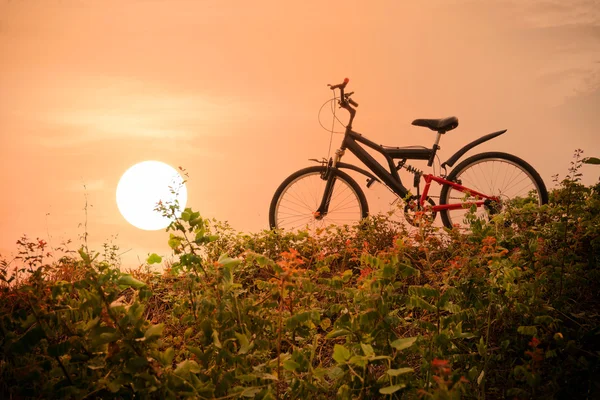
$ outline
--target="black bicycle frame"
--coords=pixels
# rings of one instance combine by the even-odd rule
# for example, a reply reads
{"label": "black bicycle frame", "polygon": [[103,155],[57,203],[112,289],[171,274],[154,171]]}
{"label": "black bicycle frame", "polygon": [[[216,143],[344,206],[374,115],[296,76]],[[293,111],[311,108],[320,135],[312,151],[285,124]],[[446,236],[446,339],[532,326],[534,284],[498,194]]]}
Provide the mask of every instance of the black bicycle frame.
{"label": "black bicycle frame", "polygon": [[[331,170],[340,167],[350,168],[366,175],[373,179],[375,177],[369,172],[350,164],[340,163],[339,160],[347,148],[352,153],[387,186],[400,197],[404,197],[409,193],[408,189],[403,186],[394,161],[396,159],[431,159],[435,152],[434,150],[426,148],[387,148],[374,142],[347,128],[344,137],[342,144],[336,155],[335,159],[330,162],[324,196],[316,214],[317,217],[326,215],[333,190],[335,174],[330,173]],[[389,172],[364,149],[359,143],[361,143],[375,150],[384,156],[389,166]]]}
{"label": "black bicycle frame", "polygon": [[[399,176],[394,159],[429,159],[432,150],[424,148],[422,149],[406,149],[415,154],[406,154],[401,151],[405,149],[391,148],[388,149],[371,141],[360,134],[351,130],[347,130],[340,149],[344,151],[347,149],[353,154],[371,171],[400,197],[404,197],[408,193],[408,189],[404,187]],[[389,171],[385,168],[370,154],[362,147],[359,143],[371,148],[383,155],[387,162]]]}
{"label": "black bicycle frame", "polygon": [[[324,196],[315,216],[322,219],[327,213],[333,190],[335,174],[330,172],[339,168],[345,168],[354,170],[363,174],[374,180],[378,180],[382,182],[401,198],[406,197],[409,191],[402,183],[395,160],[428,160],[428,166],[431,166],[439,146],[439,142],[443,132],[438,132],[436,140],[432,148],[406,148],[382,146],[366,138],[359,133],[352,131],[349,125],[346,129],[341,147],[336,153],[335,158],[329,161],[328,168],[323,179],[327,179]],[[464,146],[442,164],[442,167],[453,166],[459,158],[472,148],[484,142],[503,134],[507,130],[502,130],[481,137]],[[369,172],[359,167],[338,161],[347,149],[356,156],[375,176]],[[387,162],[389,171],[385,168],[362,147],[361,143],[383,155]],[[439,179],[448,184],[455,185],[454,183]],[[467,189],[461,186],[456,184],[457,188]],[[438,206],[435,208],[448,208]]]}

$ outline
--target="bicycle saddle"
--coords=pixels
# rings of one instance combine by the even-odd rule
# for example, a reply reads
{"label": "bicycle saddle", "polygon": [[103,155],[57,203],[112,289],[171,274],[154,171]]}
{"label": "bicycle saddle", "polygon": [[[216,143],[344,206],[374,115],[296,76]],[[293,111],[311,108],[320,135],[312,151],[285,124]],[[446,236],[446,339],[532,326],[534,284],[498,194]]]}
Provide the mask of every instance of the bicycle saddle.
{"label": "bicycle saddle", "polygon": [[457,117],[452,116],[447,118],[437,119],[417,119],[412,122],[412,125],[418,126],[427,127],[432,130],[440,133],[444,133],[453,129],[458,126],[458,121]]}

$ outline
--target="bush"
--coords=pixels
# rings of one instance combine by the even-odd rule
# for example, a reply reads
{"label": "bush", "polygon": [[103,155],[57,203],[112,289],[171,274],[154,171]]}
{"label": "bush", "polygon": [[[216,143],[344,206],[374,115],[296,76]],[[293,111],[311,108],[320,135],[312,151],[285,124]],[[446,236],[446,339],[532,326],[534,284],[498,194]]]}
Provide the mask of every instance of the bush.
{"label": "bush", "polygon": [[[598,264],[600,257],[600,186],[584,187],[576,178],[582,159],[577,157],[569,176],[552,192],[550,204],[540,207],[528,205],[516,206],[488,223],[475,220],[469,233],[441,230],[427,225],[411,233],[381,217],[371,217],[354,228],[333,228],[313,234],[266,231],[250,235],[238,234],[226,224],[208,220],[188,208],[169,228],[169,243],[179,259],[158,273],[146,268],[122,272],[110,251],[102,256],[82,248],[51,263],[44,241],[20,240],[21,257],[11,263],[2,260],[0,359],[0,391],[3,398],[322,398],[419,398],[442,399],[469,398],[599,398],[600,313]],[[148,265],[162,263],[161,257],[150,255]]]}

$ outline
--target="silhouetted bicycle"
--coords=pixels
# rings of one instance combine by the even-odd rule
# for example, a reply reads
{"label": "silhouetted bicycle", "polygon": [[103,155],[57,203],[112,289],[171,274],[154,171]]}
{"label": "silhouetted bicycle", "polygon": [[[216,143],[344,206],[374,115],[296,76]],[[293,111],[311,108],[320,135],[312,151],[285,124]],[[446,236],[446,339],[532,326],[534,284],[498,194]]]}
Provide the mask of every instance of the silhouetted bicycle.
{"label": "silhouetted bicycle", "polygon": [[[323,227],[333,224],[339,225],[352,224],[367,216],[369,212],[368,204],[363,191],[355,180],[341,169],[353,170],[367,176],[367,188],[376,182],[382,183],[405,202],[404,213],[408,223],[419,225],[419,218],[415,218],[417,211],[426,214],[432,221],[439,211],[444,226],[451,228],[457,225],[468,226],[470,217],[489,219],[495,214],[502,212],[510,201],[530,202],[540,205],[547,202],[548,196],[544,182],[532,166],[516,156],[500,152],[487,152],[474,155],[459,163],[450,173],[446,175],[447,167],[453,167],[466,152],[478,145],[503,134],[506,129],[483,136],[464,146],[441,165],[440,176],[425,173],[407,164],[407,160],[427,160],[429,168],[433,165],[442,135],[458,127],[458,119],[454,117],[439,119],[416,119],[411,124],[426,127],[438,133],[432,148],[420,146],[392,147],[379,145],[351,129],[358,105],[351,97],[353,93],[345,93],[345,88],[349,81],[347,77],[341,84],[328,85],[334,91],[334,100],[350,114],[341,146],[330,159],[314,160],[320,164],[302,169],[289,176],[277,189],[270,204],[269,221],[271,228],[298,229]],[[415,196],[404,186],[398,172],[401,168],[411,172],[414,176]],[[369,170],[340,161],[346,150],[350,150]],[[432,181],[442,185],[438,204],[428,195]],[[387,162],[386,168],[369,154],[361,144],[379,152]],[[339,99],[335,97],[336,88],[340,93]]]}

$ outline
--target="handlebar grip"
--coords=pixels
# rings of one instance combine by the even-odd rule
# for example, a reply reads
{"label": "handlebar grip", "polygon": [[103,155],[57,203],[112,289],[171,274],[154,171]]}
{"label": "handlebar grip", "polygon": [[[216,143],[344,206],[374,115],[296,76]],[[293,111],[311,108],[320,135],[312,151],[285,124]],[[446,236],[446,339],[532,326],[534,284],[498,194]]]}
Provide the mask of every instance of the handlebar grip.
{"label": "handlebar grip", "polygon": [[360,105],[357,103],[353,100],[349,98],[348,97],[348,102],[355,107],[357,107]]}
{"label": "handlebar grip", "polygon": [[343,83],[335,85],[328,84],[328,85],[332,90],[337,89],[344,89],[348,82],[349,82],[349,78],[345,78],[343,82]]}

